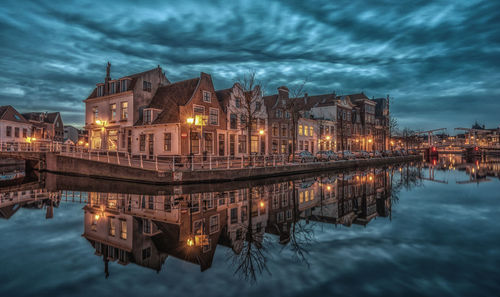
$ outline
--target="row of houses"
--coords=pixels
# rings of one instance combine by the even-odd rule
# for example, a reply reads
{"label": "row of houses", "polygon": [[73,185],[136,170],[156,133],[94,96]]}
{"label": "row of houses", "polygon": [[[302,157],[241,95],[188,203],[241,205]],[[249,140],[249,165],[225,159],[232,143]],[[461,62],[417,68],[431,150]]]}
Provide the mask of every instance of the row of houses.
{"label": "row of houses", "polygon": [[61,116],[59,112],[54,112],[50,113],[46,112],[36,112],[20,113],[13,107],[9,105],[5,106],[0,106],[0,138],[2,142],[25,142],[30,139],[33,139],[41,141],[49,141],[64,142],[64,128]]}
{"label": "row of houses", "polygon": [[161,155],[188,155],[241,156],[251,154],[288,154],[298,151],[306,150],[314,153],[319,150],[382,150],[388,147],[389,98],[370,99],[363,93],[348,95],[325,94],[321,95],[292,97],[286,85],[279,87],[276,94],[265,96],[258,85],[250,88],[237,82],[229,89],[215,90],[211,75],[202,72],[199,77],[171,83],[160,66],[151,70],[114,79],[110,75],[111,66],[108,62],[105,80],[98,84],[84,101],[86,107],[85,128],[88,132],[90,149],[126,152],[136,155],[156,156]]}

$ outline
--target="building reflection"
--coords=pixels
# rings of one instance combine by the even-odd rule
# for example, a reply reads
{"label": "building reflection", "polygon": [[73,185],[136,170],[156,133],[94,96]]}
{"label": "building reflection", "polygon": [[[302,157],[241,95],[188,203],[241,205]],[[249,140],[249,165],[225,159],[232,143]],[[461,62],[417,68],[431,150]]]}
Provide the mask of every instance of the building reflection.
{"label": "building reflection", "polygon": [[302,259],[305,254],[301,243],[306,245],[313,234],[308,226],[312,221],[347,226],[354,224],[366,226],[374,217],[389,217],[391,210],[391,176],[388,170],[377,169],[366,171],[288,181],[227,191],[166,195],[147,195],[89,192],[87,202],[84,208],[84,236],[95,250],[95,254],[103,258],[105,275],[109,276],[109,260],[124,265],[131,263],[159,271],[169,256],[199,265],[201,272],[211,267],[216,248],[222,246],[232,249],[231,261],[235,266],[235,271],[250,279],[266,269],[266,240],[276,241],[283,245],[289,245]]}
{"label": "building reflection", "polygon": [[42,209],[46,209],[46,218],[49,219],[53,218],[54,212],[54,207],[58,207],[61,199],[60,191],[54,192],[49,191],[43,188],[29,189],[21,187],[17,189],[12,189],[0,191],[0,218],[5,219],[10,219],[20,208]]}

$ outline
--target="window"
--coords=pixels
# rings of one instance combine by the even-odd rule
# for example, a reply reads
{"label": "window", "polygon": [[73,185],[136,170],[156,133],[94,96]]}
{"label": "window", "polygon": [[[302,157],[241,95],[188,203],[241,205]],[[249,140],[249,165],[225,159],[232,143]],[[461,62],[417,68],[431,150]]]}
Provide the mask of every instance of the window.
{"label": "window", "polygon": [[148,208],[151,210],[155,209],[154,208],[154,196],[149,196],[148,199]]}
{"label": "window", "polygon": [[274,139],[272,141],[272,152],[273,154],[277,154],[278,152],[278,140]]}
{"label": "window", "polygon": [[287,142],[286,140],[282,140],[281,147],[281,153],[284,154],[286,153],[286,148]]}
{"label": "window", "polygon": [[6,135],[7,137],[11,137],[12,135],[12,128],[11,126],[7,126],[6,129]]}
{"label": "window", "polygon": [[304,143],[304,150],[308,151],[309,149],[309,143],[310,142],[306,141]]}
{"label": "window", "polygon": [[110,104],[110,120],[112,121],[116,120],[116,103],[112,103],[114,104]]}
{"label": "window", "polygon": [[247,119],[246,121],[246,116],[242,114],[241,116],[240,114],[240,122],[242,126],[246,125]]}
{"label": "window", "polygon": [[278,109],[276,112],[276,116],[277,118],[281,118],[282,116],[282,111]]}
{"label": "window", "polygon": [[237,115],[232,113],[230,115],[230,129],[237,129]]}
{"label": "window", "polygon": [[128,102],[121,102],[121,120],[125,120],[128,119]]}
{"label": "window", "polygon": [[304,126],[300,125],[298,127],[298,133],[301,137],[303,134],[303,127]]}
{"label": "window", "polygon": [[286,137],[287,135],[287,131],[288,127],[285,125],[284,124],[281,128],[282,132],[281,135],[282,137]]}
{"label": "window", "polygon": [[278,126],[275,124],[273,124],[272,129],[272,136],[276,136],[275,137],[279,136],[278,133]]}
{"label": "window", "polygon": [[109,221],[109,235],[111,236],[115,236],[116,232],[116,227],[113,219],[110,218]]}
{"label": "window", "polygon": [[151,92],[152,86],[151,87],[151,82],[145,81],[143,81],[143,91],[146,91]]}
{"label": "window", "polygon": [[304,126],[304,136],[308,136],[308,126]]}
{"label": "window", "polygon": [[234,224],[238,222],[238,208],[232,208],[230,211],[230,220],[231,224]]}
{"label": "window", "polygon": [[313,126],[310,126],[309,128],[310,134],[308,135],[313,136],[314,136],[313,132],[314,134],[314,130]]}
{"label": "window", "polygon": [[172,134],[170,133],[164,133],[164,151],[171,151],[171,142]]}
{"label": "window", "polygon": [[148,234],[152,233],[151,232],[151,221],[147,219],[143,219],[143,233]]}
{"label": "window", "polygon": [[210,113],[209,120],[211,125],[219,126],[219,110],[214,108],[210,108]]}
{"label": "window", "polygon": [[299,149],[301,152],[304,148],[304,144],[303,146],[304,143],[301,139],[299,142]]}
{"label": "window", "polygon": [[23,130],[23,138],[26,138],[27,136],[27,129],[25,128],[23,128],[22,132]]}
{"label": "window", "polygon": [[110,82],[108,85],[109,94],[114,94],[116,90],[115,82]]}
{"label": "window", "polygon": [[285,115],[286,119],[290,119],[291,115],[287,110],[285,113]]}
{"label": "window", "polygon": [[121,220],[120,222],[121,230],[120,234],[120,238],[125,240],[126,238],[127,240],[127,224],[125,220]]}
{"label": "window", "polygon": [[93,108],[93,118],[92,122],[94,122],[98,120],[99,116],[98,108],[99,107],[95,106]]}
{"label": "window", "polygon": [[98,87],[97,85],[97,96],[99,97],[104,95],[104,87],[103,85],[99,85]]}
{"label": "window", "polygon": [[144,123],[151,123],[151,114],[152,110],[151,109],[147,109],[145,110],[144,111]]}
{"label": "window", "polygon": [[139,146],[139,150],[141,151],[145,151],[146,136],[145,134],[141,134],[140,137]]}
{"label": "window", "polygon": [[261,107],[261,102],[256,102],[255,105],[255,111],[260,111]]}
{"label": "window", "polygon": [[191,149],[193,154],[199,154],[200,152],[200,134],[197,132],[192,132],[191,135]]}
{"label": "window", "polygon": [[235,105],[238,109],[239,108],[241,107],[241,99],[239,98],[235,98]]}
{"label": "window", "polygon": [[122,80],[120,85],[121,89],[120,88],[121,92],[123,92],[127,91],[128,87],[128,80]]}
{"label": "window", "polygon": [[19,138],[20,132],[19,134],[20,130],[19,127],[15,127],[15,133],[14,137]]}
{"label": "window", "polygon": [[211,93],[207,91],[203,91],[203,101],[209,103],[211,102]]}
{"label": "window", "polygon": [[205,107],[203,106],[198,105],[194,105],[193,108],[193,112],[195,116],[198,115],[204,115],[205,111]]}
{"label": "window", "polygon": [[247,216],[248,210],[247,206],[242,206],[241,209],[241,222],[244,223],[248,218]]}
{"label": "window", "polygon": [[205,149],[205,150],[209,155],[213,154],[213,143],[214,145],[213,137],[213,133],[204,133]]}
{"label": "window", "polygon": [[259,137],[255,135],[252,135],[251,138],[251,153],[258,153],[258,147],[259,141]]}
{"label": "window", "polygon": [[148,247],[142,250],[142,260],[145,260],[151,257],[151,247]]}
{"label": "window", "polygon": [[210,230],[210,234],[213,233],[218,232],[219,228],[219,215],[215,215],[210,217],[210,227],[209,225]]}
{"label": "window", "polygon": [[239,135],[238,138],[238,152],[241,153],[246,153],[246,135]]}

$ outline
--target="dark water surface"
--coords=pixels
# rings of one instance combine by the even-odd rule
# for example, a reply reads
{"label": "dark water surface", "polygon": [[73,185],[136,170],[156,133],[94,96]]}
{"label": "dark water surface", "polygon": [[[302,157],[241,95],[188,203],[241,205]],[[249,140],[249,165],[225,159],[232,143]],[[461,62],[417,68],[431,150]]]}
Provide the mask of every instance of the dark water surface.
{"label": "dark water surface", "polygon": [[30,184],[15,191],[2,189],[0,195],[0,296],[326,296],[498,296],[500,288],[500,227],[500,195],[499,164],[491,161],[465,165],[459,156],[442,157],[436,164],[410,164],[342,173],[334,173],[229,185],[166,188],[103,183],[49,176],[40,185]]}

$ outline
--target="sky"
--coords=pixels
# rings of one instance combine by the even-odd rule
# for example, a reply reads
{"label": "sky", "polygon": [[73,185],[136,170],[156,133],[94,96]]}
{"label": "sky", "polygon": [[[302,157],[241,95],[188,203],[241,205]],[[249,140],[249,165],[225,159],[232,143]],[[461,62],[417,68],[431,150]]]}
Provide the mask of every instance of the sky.
{"label": "sky", "polygon": [[112,63],[111,76],[115,78],[161,66],[171,82],[198,77],[200,72],[211,73],[216,89],[227,88],[249,71],[255,71],[267,94],[273,94],[281,84],[292,88],[306,80],[305,90],[309,95],[330,93],[347,94],[363,92],[371,98],[391,96],[391,112],[401,126],[420,130],[445,127],[452,134],[454,127],[469,127],[476,121],[489,127],[500,126],[500,1],[453,0],[449,1],[278,1],[274,0],[230,1],[18,1],[3,0],[0,9],[0,105],[11,105],[20,111],[61,111],[64,123],[79,126],[84,124],[84,101],[98,82],[104,81],[106,62]]}

